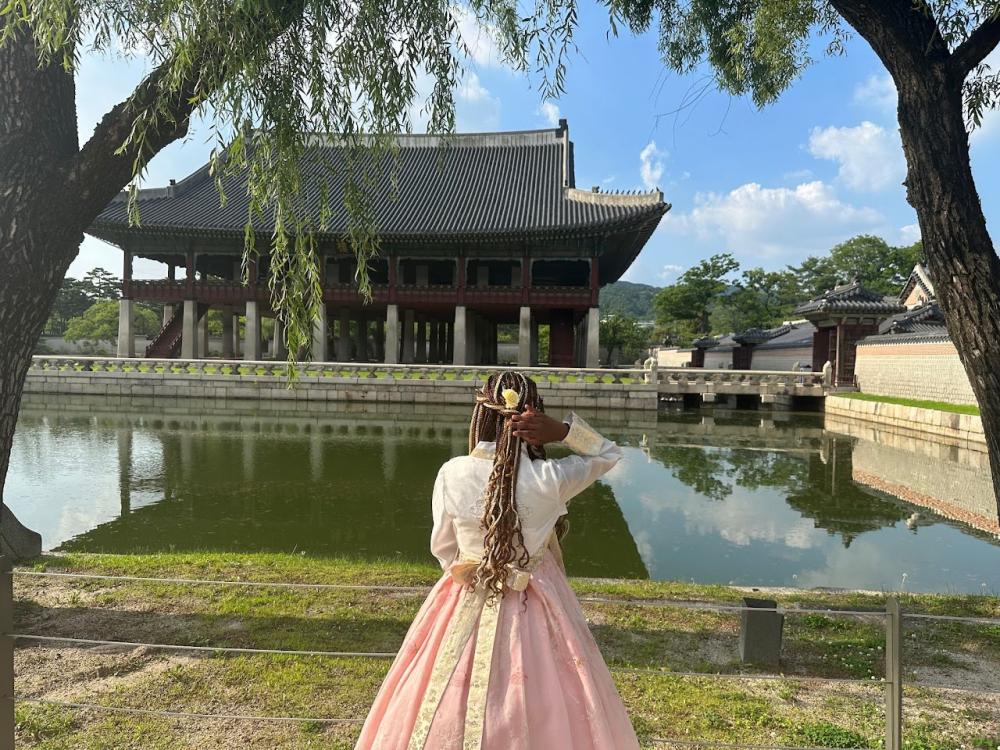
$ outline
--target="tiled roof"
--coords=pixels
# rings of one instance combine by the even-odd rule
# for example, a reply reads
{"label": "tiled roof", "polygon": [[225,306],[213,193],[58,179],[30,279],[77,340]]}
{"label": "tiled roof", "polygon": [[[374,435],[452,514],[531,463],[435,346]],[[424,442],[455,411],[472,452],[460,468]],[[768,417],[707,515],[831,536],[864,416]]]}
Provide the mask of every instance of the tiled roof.
{"label": "tiled roof", "polygon": [[[565,125],[558,129],[490,134],[457,135],[444,139],[436,136],[398,135],[398,158],[385,155],[374,190],[377,232],[384,238],[439,238],[516,237],[601,234],[617,228],[628,230],[644,227],[644,240],[669,208],[659,190],[643,193],[607,193],[574,188],[572,148]],[[243,235],[249,208],[245,172],[223,179],[227,202],[223,207],[207,165],[169,188],[139,191],[140,228],[142,232]],[[308,214],[319,216],[325,184],[330,212],[328,236],[341,237],[347,233],[347,213],[343,206],[346,148],[330,138],[317,136],[302,160],[303,189],[302,202]],[[98,237],[128,229],[126,199],[119,195],[96,219],[91,229]],[[268,235],[274,227],[273,217],[255,218],[255,229]]]}
{"label": "tiled roof", "polygon": [[919,263],[913,268],[898,298],[902,304],[910,294],[914,287],[919,286],[928,298],[935,298],[935,293],[933,283],[930,278],[924,265]]}
{"label": "tiled roof", "polygon": [[866,337],[859,344],[945,341],[950,339],[942,311],[936,302],[928,302],[887,319],[880,324],[878,334]]}
{"label": "tiled roof", "polygon": [[773,334],[765,341],[757,346],[757,350],[811,347],[815,330],[815,326],[811,322],[805,321],[797,321],[790,324],[784,325],[775,329],[770,329]]}
{"label": "tiled roof", "polygon": [[898,313],[906,309],[894,298],[888,297],[863,287],[858,280],[850,283],[837,286],[821,295],[798,306],[795,310],[795,314],[810,318],[819,317],[825,314],[879,314],[890,315]]}

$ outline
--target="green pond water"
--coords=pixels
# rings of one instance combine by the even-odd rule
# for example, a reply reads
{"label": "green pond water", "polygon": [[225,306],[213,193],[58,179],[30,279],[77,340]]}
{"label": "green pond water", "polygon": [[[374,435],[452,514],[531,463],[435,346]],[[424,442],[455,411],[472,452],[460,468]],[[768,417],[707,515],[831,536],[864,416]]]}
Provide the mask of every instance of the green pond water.
{"label": "green pond water", "polygon": [[[994,593],[1000,590],[1000,542],[985,529],[997,519],[983,456],[912,440],[885,440],[824,430],[822,414],[673,412],[660,417],[584,414],[625,447],[625,458],[611,473],[572,502],[565,552],[569,573],[582,576],[649,578],[752,585]],[[28,395],[21,411],[5,498],[20,519],[43,535],[45,549],[121,553],[160,551],[276,551],[429,561],[430,490],[439,465],[466,448],[466,410],[333,408],[309,402],[284,402],[271,406],[183,400],[57,398]],[[962,523],[869,486],[880,482],[926,497],[967,504],[986,522]]]}

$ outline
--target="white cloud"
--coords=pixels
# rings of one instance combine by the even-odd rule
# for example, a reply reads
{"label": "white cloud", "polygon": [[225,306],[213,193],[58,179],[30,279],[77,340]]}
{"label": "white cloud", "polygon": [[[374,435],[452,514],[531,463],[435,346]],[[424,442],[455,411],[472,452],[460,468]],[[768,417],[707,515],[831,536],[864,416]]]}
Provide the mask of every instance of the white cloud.
{"label": "white cloud", "polygon": [[686,214],[672,212],[663,220],[666,232],[695,238],[718,250],[722,247],[748,259],[792,260],[807,254],[824,251],[845,238],[865,232],[882,233],[886,231],[886,224],[881,214],[873,208],[853,205],[842,201],[831,186],[821,181],[813,181],[790,188],[768,188],[756,183],[747,183],[723,194],[713,192],[696,194],[694,208]]}
{"label": "white cloud", "polygon": [[664,170],[662,160],[667,154],[656,147],[655,141],[651,141],[640,151],[640,175],[643,182],[647,189],[651,190],[657,188],[659,182],[662,177]]}
{"label": "white cloud", "polygon": [[560,108],[555,103],[548,101],[541,103],[536,114],[540,114],[548,124],[554,127],[558,126],[561,115]]}
{"label": "white cloud", "polygon": [[503,54],[494,41],[494,31],[481,23],[474,12],[467,8],[460,6],[453,6],[452,12],[457,24],[460,41],[465,48],[463,52],[476,64],[485,67],[507,67]]}
{"label": "white cloud", "polygon": [[899,229],[899,240],[900,244],[909,245],[921,239],[920,226],[915,223],[913,224],[905,225]]}
{"label": "white cloud", "polygon": [[838,127],[816,128],[811,131],[808,147],[810,153],[815,157],[839,163],[838,177],[846,186],[863,191],[876,191],[901,182],[905,173],[905,163],[898,136],[869,121],[865,121],[855,127]]}
{"label": "white cloud", "polygon": [[853,96],[854,103],[863,106],[870,106],[884,113],[891,113],[895,111],[897,103],[897,92],[891,76],[887,73],[877,73],[870,76],[855,88]]}
{"label": "white cloud", "polygon": [[489,90],[483,86],[477,74],[473,72],[467,71],[459,83],[457,87],[456,95],[459,100],[472,103],[485,101],[491,98]]}
{"label": "white cloud", "polygon": [[[457,84],[455,93],[456,129],[460,132],[480,132],[495,131],[500,128],[501,101],[484,86],[476,73],[467,70]],[[414,133],[425,132],[429,121],[429,113],[426,109],[428,99],[433,89],[434,79],[423,70],[415,79],[416,95],[408,110]]]}
{"label": "white cloud", "polygon": [[661,269],[659,276],[661,279],[666,280],[674,276],[678,275],[685,270],[685,266],[674,264],[666,264]]}

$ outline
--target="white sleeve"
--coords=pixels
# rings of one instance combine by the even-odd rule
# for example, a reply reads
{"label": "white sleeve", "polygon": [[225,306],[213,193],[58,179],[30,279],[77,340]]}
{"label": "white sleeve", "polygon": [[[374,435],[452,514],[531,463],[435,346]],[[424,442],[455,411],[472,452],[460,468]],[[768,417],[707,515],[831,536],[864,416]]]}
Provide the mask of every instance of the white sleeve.
{"label": "white sleeve", "polygon": [[430,545],[431,552],[437,558],[443,569],[447,569],[455,559],[458,549],[458,545],[452,517],[445,508],[445,493],[444,466],[439,471],[435,483],[432,496],[432,504],[433,526]]}
{"label": "white sleeve", "polygon": [[568,420],[569,432],[562,443],[578,454],[550,462],[557,482],[560,500],[564,503],[584,490],[612,468],[621,458],[623,454],[619,446],[601,435],[575,413],[571,413]]}

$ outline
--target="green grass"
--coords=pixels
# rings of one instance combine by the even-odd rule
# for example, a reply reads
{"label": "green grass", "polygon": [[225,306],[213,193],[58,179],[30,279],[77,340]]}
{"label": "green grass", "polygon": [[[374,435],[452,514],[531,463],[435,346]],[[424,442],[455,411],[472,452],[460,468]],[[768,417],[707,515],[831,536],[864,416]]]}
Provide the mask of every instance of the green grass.
{"label": "green grass", "polygon": [[954,404],[946,402],[912,399],[865,393],[847,392],[837,392],[834,397],[843,398],[848,398],[865,401],[886,403],[955,413],[976,415],[980,414],[979,406],[973,405]]}
{"label": "green grass", "polygon": [[[571,583],[579,596],[611,600],[583,603],[587,619],[646,747],[657,737],[768,744],[879,747],[882,728],[883,627],[878,619],[794,613],[794,607],[874,610],[884,607],[883,595],[805,591],[779,592],[775,597],[787,610],[781,680],[754,682],[657,674],[652,670],[753,674],[756,670],[738,660],[739,614],[637,604],[684,602],[739,604],[743,591],[723,586],[667,582],[576,579]],[[423,592],[218,587],[146,582],[71,581],[17,577],[17,630],[123,640],[241,647],[369,652],[396,650],[423,599]],[[363,718],[389,665],[387,659],[294,657],[267,655],[207,655],[193,659],[162,652],[127,655],[108,667],[74,666],[75,650],[59,648],[50,668],[58,698],[118,706],[166,708],[190,712]],[[352,747],[358,725],[264,725],[126,717],[19,703],[17,747],[57,750],[273,747],[312,750]],[[62,554],[44,556],[33,569],[135,576],[429,587],[441,574],[434,565],[279,554],[204,553],[129,555]],[[980,703],[970,712],[966,696],[943,696],[939,691],[907,688],[907,708],[937,717],[906,730],[909,750],[964,746],[984,750],[1000,730],[1000,710]],[[908,621],[905,634],[906,669],[943,665],[955,649],[1000,663],[1000,627]],[[905,595],[903,610],[1000,617],[996,597]],[[801,680],[802,676],[859,677],[867,682],[854,686]],[[33,661],[18,676],[37,681],[40,666]],[[41,659],[42,651],[22,646],[19,659]]]}

